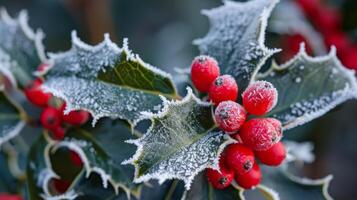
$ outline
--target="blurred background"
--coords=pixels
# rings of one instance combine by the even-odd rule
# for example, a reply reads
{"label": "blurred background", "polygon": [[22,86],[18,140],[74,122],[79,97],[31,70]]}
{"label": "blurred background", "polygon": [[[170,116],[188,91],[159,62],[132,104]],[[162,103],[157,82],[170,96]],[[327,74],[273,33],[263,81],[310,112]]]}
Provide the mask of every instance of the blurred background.
{"label": "blurred background", "polygon": [[[21,9],[26,9],[30,17],[30,26],[36,28],[41,28],[46,35],[44,42],[47,51],[52,52],[65,51],[71,47],[70,32],[75,29],[83,41],[92,44],[102,41],[104,33],[110,33],[111,39],[121,46],[123,37],[129,38],[130,48],[145,61],[173,74],[174,78],[178,77],[175,68],[187,68],[194,57],[198,54],[198,50],[191,42],[196,38],[203,37],[208,29],[208,19],[200,14],[200,9],[208,9],[220,5],[220,0],[118,0],[0,0],[0,6],[6,7],[11,16],[15,16]],[[316,161],[304,170],[305,175],[314,178],[322,177],[328,174],[333,174],[334,178],[330,187],[330,192],[335,199],[356,200],[357,192],[356,188],[357,182],[357,101],[350,101],[336,108],[326,115],[306,125],[285,133],[285,137],[299,141],[312,141],[315,146]],[[314,51],[313,43],[310,54],[323,54],[332,43],[337,46],[339,56],[345,65],[353,69],[357,69],[357,17],[357,0],[333,0],[325,1],[321,0],[320,4],[325,9],[320,16],[312,16],[305,3],[313,0],[298,1],[305,21],[309,23],[321,41],[323,47],[316,47],[321,51]],[[304,36],[294,33],[287,34],[283,31],[278,31],[274,28],[269,28],[268,47],[280,47],[286,50],[275,58],[279,61],[284,61],[296,52],[301,41],[309,41]],[[291,2],[287,0],[280,0],[284,2]],[[316,22],[316,17],[321,19]],[[277,17],[281,13],[276,13]],[[338,23],[338,27],[333,23]]]}

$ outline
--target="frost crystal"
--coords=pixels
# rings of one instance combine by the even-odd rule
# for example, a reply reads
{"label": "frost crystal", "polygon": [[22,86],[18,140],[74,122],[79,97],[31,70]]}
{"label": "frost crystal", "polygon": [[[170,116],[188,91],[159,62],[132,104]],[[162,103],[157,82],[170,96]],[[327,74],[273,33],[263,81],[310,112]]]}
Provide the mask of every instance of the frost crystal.
{"label": "frost crystal", "polygon": [[89,46],[78,39],[75,32],[72,33],[72,48],[68,51],[63,53],[50,55],[50,62],[53,65],[47,75],[47,80],[44,85],[44,89],[63,99],[67,102],[67,107],[65,113],[75,110],[82,109],[91,112],[94,118],[94,122],[98,119],[105,116],[124,119],[134,122],[140,116],[140,112],[145,111],[155,111],[162,103],[159,95],[163,95],[172,98],[176,98],[176,90],[169,75],[145,63],[136,55],[132,54],[127,45],[127,40],[124,40],[123,48],[120,48],[110,41],[109,35],[105,35],[105,40],[101,43],[95,46]]}
{"label": "frost crystal", "polygon": [[253,0],[245,3],[229,1],[225,1],[223,6],[210,10],[204,10],[203,14],[207,15],[210,21],[211,27],[208,33],[204,38],[195,40],[194,43],[198,45],[201,53],[209,55],[217,59],[223,73],[232,75],[236,80],[240,88],[245,89],[250,82],[252,76],[258,72],[260,68],[270,56],[279,51],[275,49],[269,49],[264,45],[265,37],[265,31],[268,18],[271,12],[278,0]]}
{"label": "frost crystal", "polygon": [[354,72],[344,67],[337,58],[335,48],[332,49],[329,55],[320,57],[313,58],[307,55],[305,51],[304,45],[302,45],[299,54],[289,62],[281,66],[274,64],[271,69],[262,75],[256,77],[261,80],[265,80],[271,82],[277,89],[279,93],[279,99],[276,107],[269,114],[269,115],[282,121],[285,129],[289,129],[299,125],[303,124],[321,116],[339,104],[349,99],[357,98],[357,84]]}
{"label": "frost crystal", "polygon": [[215,126],[212,116],[211,109],[211,105],[202,102],[193,95],[190,89],[188,95],[181,101],[170,102],[165,99],[165,106],[162,112],[158,114],[146,114],[152,121],[152,125],[146,134],[140,139],[127,141],[138,146],[138,149],[133,158],[125,162],[135,165],[135,182],[143,182],[152,179],[158,179],[161,184],[166,180],[176,178],[184,181],[186,189],[189,189],[193,178],[200,172],[206,168],[218,169],[218,159],[221,152],[226,145],[233,141],[222,132],[217,132],[211,131]]}

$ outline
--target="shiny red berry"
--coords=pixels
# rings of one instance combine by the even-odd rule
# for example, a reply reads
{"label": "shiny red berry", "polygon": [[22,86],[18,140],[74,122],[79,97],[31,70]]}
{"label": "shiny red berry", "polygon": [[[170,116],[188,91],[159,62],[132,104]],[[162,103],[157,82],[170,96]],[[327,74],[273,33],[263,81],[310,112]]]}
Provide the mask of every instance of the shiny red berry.
{"label": "shiny red berry", "polygon": [[219,163],[220,169],[220,173],[219,171],[208,168],[206,171],[206,175],[208,179],[208,180],[212,185],[214,188],[219,189],[223,189],[229,186],[233,180],[234,178],[234,172],[225,166],[223,157],[222,156]]}
{"label": "shiny red berry", "polygon": [[79,126],[84,124],[88,121],[90,117],[90,113],[82,110],[72,111],[70,112],[66,115],[63,113],[65,109],[66,105],[65,103],[64,103],[61,108],[61,110],[63,121],[67,123],[75,126]]}
{"label": "shiny red berry", "polygon": [[239,133],[242,140],[245,145],[250,148],[256,151],[262,151],[267,150],[275,144],[281,140],[282,136],[282,129],[280,121],[272,118],[256,118],[248,121],[242,126]]}
{"label": "shiny red berry", "polygon": [[275,87],[270,83],[266,81],[257,81],[247,87],[247,88],[243,93],[242,95],[243,99],[242,98],[244,108],[246,109],[248,113],[255,115],[263,115],[267,113],[276,105],[278,97],[278,93]]}
{"label": "shiny red berry", "polygon": [[70,186],[70,182],[68,181],[56,179],[51,180],[53,181],[54,188],[55,188],[57,192],[61,194],[65,193]]}
{"label": "shiny red berry", "polygon": [[50,93],[46,93],[42,91],[41,87],[42,83],[42,80],[38,79],[37,79],[33,81],[33,83],[24,89],[24,92],[28,100],[35,105],[40,107],[44,107],[48,105],[48,103],[52,96]]}
{"label": "shiny red berry", "polygon": [[248,173],[242,174],[238,174],[235,176],[235,180],[238,184],[240,186],[245,189],[251,189],[259,184],[261,180],[262,176],[259,165],[256,162]]}
{"label": "shiny red berry", "polygon": [[0,200],[23,200],[23,198],[21,196],[17,195],[8,194],[4,193],[1,193],[0,196]]}
{"label": "shiny red berry", "polygon": [[191,65],[191,78],[194,85],[200,92],[208,92],[209,89],[211,84],[220,74],[220,70],[217,61],[213,58],[208,56],[202,55],[203,56],[199,56],[194,59]]}
{"label": "shiny red berry", "polygon": [[209,97],[212,102],[216,105],[217,105],[221,102],[230,100],[232,101],[236,101],[238,96],[238,88],[237,84],[235,80],[232,76],[228,75],[224,75],[217,77],[211,85],[209,91]]}
{"label": "shiny red berry", "polygon": [[252,169],[254,162],[254,155],[253,151],[242,144],[236,143],[237,144],[232,144],[228,146],[225,150],[225,160],[227,167],[233,170],[237,174],[243,174],[248,172]]}
{"label": "shiny red berry", "polygon": [[231,101],[222,101],[217,107],[215,111],[215,119],[220,128],[224,131],[228,133],[233,133],[239,130],[240,127],[242,126],[246,119],[246,112],[242,106],[235,102]]}
{"label": "shiny red berry", "polygon": [[70,151],[70,157],[74,165],[78,167],[82,167],[83,165],[83,163],[80,157],[76,152],[72,151]]}
{"label": "shiny red berry", "polygon": [[284,160],[286,156],[286,151],[283,143],[281,142],[275,143],[272,147],[265,151],[256,151],[255,154],[257,157],[263,164],[271,166],[279,166]]}
{"label": "shiny red berry", "polygon": [[55,128],[52,130],[53,135],[56,140],[63,140],[65,136],[65,129],[63,127],[59,126]]}
{"label": "shiny red berry", "polygon": [[326,7],[322,9],[321,9],[316,13],[315,17],[311,18],[311,19],[313,23],[319,31],[325,34],[330,33],[334,31],[339,30],[341,27],[342,22],[342,18],[338,10],[331,7]]}
{"label": "shiny red berry", "polygon": [[40,121],[43,126],[44,127],[50,130],[56,130],[61,124],[61,116],[59,112],[56,108],[50,107],[46,107],[41,114],[40,119]]}

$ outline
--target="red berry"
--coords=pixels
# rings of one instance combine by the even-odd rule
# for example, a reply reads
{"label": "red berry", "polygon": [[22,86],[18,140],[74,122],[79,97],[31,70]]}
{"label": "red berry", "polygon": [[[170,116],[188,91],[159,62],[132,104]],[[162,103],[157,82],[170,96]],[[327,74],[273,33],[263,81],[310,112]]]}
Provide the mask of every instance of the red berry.
{"label": "red berry", "polygon": [[353,46],[349,48],[348,49],[341,57],[340,57],[342,61],[343,64],[347,67],[351,69],[357,70],[357,46]]}
{"label": "red berry", "polygon": [[53,134],[55,139],[58,140],[63,140],[63,139],[65,136],[65,129],[63,127],[59,126],[54,129],[52,131]]}
{"label": "red berry", "polygon": [[17,195],[8,194],[4,193],[1,193],[0,196],[0,200],[23,200],[23,198],[21,196]]}
{"label": "red berry", "polygon": [[41,124],[46,128],[50,130],[56,130],[61,124],[61,116],[56,108],[50,107],[46,107],[41,114],[40,119]]}
{"label": "red berry", "polygon": [[68,181],[56,179],[53,179],[53,183],[55,188],[58,193],[62,194],[66,192],[70,185],[70,182]]}
{"label": "red berry", "polygon": [[221,102],[230,100],[232,101],[236,101],[238,94],[238,88],[237,84],[235,80],[232,76],[228,75],[223,75],[218,77],[217,77],[211,85],[209,91],[209,97],[214,104],[217,105]]}
{"label": "red berry", "polygon": [[88,121],[90,117],[90,113],[82,110],[72,111],[70,112],[66,115],[63,113],[65,109],[66,105],[65,103],[64,103],[61,108],[61,112],[63,120],[63,121],[67,123],[75,126],[79,126],[84,124]]}
{"label": "red berry", "polygon": [[246,109],[248,113],[255,115],[263,115],[267,113],[276,105],[278,97],[278,93],[276,89],[271,83],[264,81],[257,81],[252,84],[244,91],[242,95],[243,99],[242,98],[244,108]]}
{"label": "red berry", "polygon": [[76,165],[74,166],[81,167],[83,166],[83,163],[80,157],[76,152],[72,151],[70,151],[70,155],[72,162]]}
{"label": "red berry", "polygon": [[43,63],[39,65],[37,69],[37,70],[38,73],[42,73],[46,71],[48,69],[49,65],[50,64]]}
{"label": "red berry", "polygon": [[208,168],[206,171],[206,175],[208,179],[208,180],[212,185],[214,188],[219,189],[223,189],[229,186],[233,180],[234,176],[234,172],[231,170],[230,170],[225,166],[223,157],[221,157],[219,164],[220,169],[221,173],[216,170],[210,169]]}
{"label": "red berry", "polygon": [[219,126],[222,130],[228,133],[233,133],[239,130],[240,127],[242,126],[246,119],[246,112],[243,107],[239,104],[235,102],[231,101],[225,101],[220,103],[217,107],[215,111],[215,119]]}
{"label": "red berry", "polygon": [[256,162],[248,173],[242,174],[237,174],[235,178],[235,179],[239,186],[243,187],[245,189],[252,189],[252,188],[260,183],[262,176],[259,165]]}
{"label": "red berry", "polygon": [[248,121],[242,126],[239,133],[242,140],[245,145],[252,149],[256,151],[262,151],[267,150],[275,144],[281,140],[282,134],[282,129],[280,121],[272,118],[256,118]]}
{"label": "red berry", "polygon": [[352,43],[348,37],[344,32],[333,32],[335,33],[327,34],[325,37],[325,42],[326,46],[330,47],[330,46],[334,45],[337,49],[337,53],[340,54],[346,52],[350,46],[351,42]]}
{"label": "red berry", "polygon": [[252,167],[254,163],[254,154],[252,150],[246,147],[242,144],[236,143],[237,144],[232,144],[228,146],[225,150],[225,160],[228,167],[233,170],[238,174],[242,174],[246,173],[251,170]]}
{"label": "red berry", "polygon": [[211,84],[220,74],[220,70],[217,62],[214,58],[207,56],[201,55],[203,56],[199,56],[194,59],[191,65],[191,78],[194,85],[200,92],[208,92],[209,89]]}
{"label": "red berry", "polygon": [[338,10],[330,7],[325,7],[327,8],[320,9],[316,12],[316,16],[312,18],[311,19],[316,27],[319,31],[325,33],[329,33],[340,29],[342,22],[342,18]]}
{"label": "red berry", "polygon": [[285,158],[286,156],[286,151],[283,143],[281,142],[275,143],[272,147],[265,151],[256,151],[255,154],[263,164],[271,166],[277,166],[281,164]]}
{"label": "red berry", "polygon": [[310,17],[314,17],[320,8],[320,0],[296,0],[296,1],[305,13]]}
{"label": "red berry", "polygon": [[41,88],[42,82],[40,79],[37,79],[33,81],[33,83],[24,89],[25,94],[28,100],[32,103],[37,106],[44,107],[48,105],[48,103],[52,96],[50,93],[44,93]]}

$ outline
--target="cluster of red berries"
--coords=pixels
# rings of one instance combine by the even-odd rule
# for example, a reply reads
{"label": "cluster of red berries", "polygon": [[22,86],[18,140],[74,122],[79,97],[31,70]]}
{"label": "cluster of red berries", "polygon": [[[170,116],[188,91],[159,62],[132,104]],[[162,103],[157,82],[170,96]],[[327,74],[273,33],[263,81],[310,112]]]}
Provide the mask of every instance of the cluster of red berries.
{"label": "cluster of red berries", "polygon": [[198,56],[193,61],[191,67],[191,78],[194,85],[200,92],[208,92],[210,101],[216,106],[215,113],[215,120],[221,130],[230,135],[238,142],[227,146],[220,157],[219,163],[220,171],[211,169],[207,169],[206,174],[210,183],[217,189],[222,189],[227,187],[232,183],[233,179],[242,187],[246,189],[250,189],[260,183],[262,177],[258,163],[254,160],[256,156],[262,164],[272,166],[277,166],[281,164],[286,156],[285,146],[280,141],[282,137],[282,126],[279,120],[272,118],[252,118],[247,120],[249,114],[256,116],[262,116],[269,112],[277,103],[277,91],[271,83],[264,81],[257,81],[250,85],[242,94],[242,98],[243,106],[236,102],[238,95],[238,87],[234,78],[228,75],[224,75],[220,76],[220,70],[216,60],[208,56]]}
{"label": "cluster of red berries", "polygon": [[[296,0],[297,3],[308,18],[314,26],[321,34],[324,40],[325,46],[328,48],[333,45],[337,47],[337,55],[341,60],[344,65],[352,69],[357,70],[357,44],[354,44],[351,38],[343,31],[342,24],[342,17],[338,9],[330,6],[325,5],[321,0]],[[307,52],[311,54],[312,50],[305,38],[301,35],[296,35],[286,37],[283,42],[284,49],[288,49],[286,50],[283,60],[287,60],[294,56],[298,52],[300,43],[303,42],[307,44]]]}
{"label": "cluster of red berries", "polygon": [[[51,132],[54,138],[61,141],[64,137],[67,129],[71,126],[80,126],[84,124],[88,121],[90,117],[90,113],[81,110],[79,111],[71,111],[69,114],[65,115],[64,112],[66,105],[65,103],[61,103],[59,106],[53,105],[57,102],[52,100],[54,99],[52,94],[44,92],[41,87],[43,83],[43,78],[37,78],[28,86],[24,90],[25,95],[29,101],[34,105],[43,109],[39,120],[42,126]],[[83,163],[77,153],[71,151],[70,154],[71,159],[74,164],[79,167],[82,167]],[[36,72],[40,73],[47,69],[48,65],[46,64],[41,64]]]}

